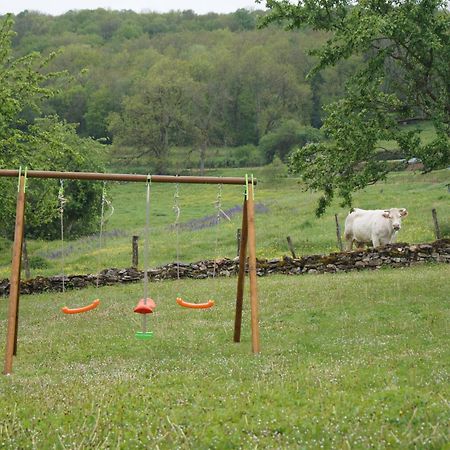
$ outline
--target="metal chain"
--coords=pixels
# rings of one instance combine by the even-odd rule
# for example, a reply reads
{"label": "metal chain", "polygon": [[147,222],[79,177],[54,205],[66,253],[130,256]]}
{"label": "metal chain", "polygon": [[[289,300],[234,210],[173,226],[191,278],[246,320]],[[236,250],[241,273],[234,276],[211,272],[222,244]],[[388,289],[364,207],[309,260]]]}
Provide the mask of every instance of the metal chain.
{"label": "metal chain", "polygon": [[215,247],[215,251],[213,269],[213,278],[217,277],[216,276],[217,267],[218,251],[218,242],[219,230],[220,220],[221,214],[225,214],[226,217],[228,217],[223,211],[221,205],[222,207],[222,184],[218,184],[218,189],[217,196],[215,204],[216,212],[216,228]]}
{"label": "metal chain", "polygon": [[[148,293],[148,276],[149,258],[150,236],[150,217],[151,181],[151,177],[149,174],[147,179],[146,202],[146,213],[145,236],[144,259],[144,305],[148,304],[147,303]],[[144,334],[147,332],[147,315],[143,313],[142,322],[142,330]]]}
{"label": "metal chain", "polygon": [[151,179],[150,175],[147,181],[146,204],[146,215],[145,236],[144,259],[144,304],[146,304],[148,295],[148,278],[149,256],[149,249],[150,241],[149,237],[150,233],[150,205]]}
{"label": "metal chain", "polygon": [[[99,249],[97,261],[98,261],[98,267],[96,285],[97,289],[99,286],[99,280],[101,265],[101,251],[103,248],[103,237],[105,225],[114,213],[115,209],[111,201],[107,197],[106,181],[104,181],[103,184],[101,203],[101,216],[100,221],[99,244]],[[109,209],[110,211],[109,215],[105,218],[105,212]]]}
{"label": "metal chain", "polygon": [[66,198],[64,196],[64,183],[62,178],[60,181],[60,186],[58,194],[58,208],[60,216],[60,223],[61,245],[61,251],[62,273],[62,292],[65,293],[65,266],[64,231],[64,209],[67,202]]}
{"label": "metal chain", "polygon": [[174,204],[173,208],[175,212],[176,216],[176,218],[174,223],[176,235],[176,248],[177,268],[177,280],[181,279],[180,278],[179,252],[179,220],[181,212],[181,210],[179,204],[179,183],[176,183],[175,189],[174,200]]}
{"label": "metal chain", "polygon": [[101,265],[101,250],[103,247],[103,230],[105,222],[104,216],[106,201],[107,203],[106,196],[106,182],[103,182],[102,196],[101,201],[101,214],[100,223],[99,244],[99,248],[97,262],[98,267],[96,281],[96,288],[100,287],[99,286],[99,281]]}

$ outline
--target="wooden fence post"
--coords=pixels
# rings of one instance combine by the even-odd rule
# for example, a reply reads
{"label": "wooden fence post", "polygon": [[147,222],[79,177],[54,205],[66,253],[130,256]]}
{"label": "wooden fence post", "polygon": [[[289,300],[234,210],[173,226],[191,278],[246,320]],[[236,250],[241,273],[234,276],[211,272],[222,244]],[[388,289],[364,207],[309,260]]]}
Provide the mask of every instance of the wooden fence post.
{"label": "wooden fence post", "polygon": [[138,253],[139,253],[138,242],[139,236],[132,236],[132,268],[138,269],[138,262],[139,258]]}
{"label": "wooden fence post", "polygon": [[288,246],[291,252],[293,258],[296,259],[296,256],[294,247],[290,236],[287,236],[287,238]]}
{"label": "wooden fence post", "polygon": [[436,209],[434,207],[432,210],[433,223],[434,221],[435,236],[436,240],[442,239],[441,238],[441,234],[438,221]]}
{"label": "wooden fence post", "polygon": [[240,254],[240,250],[241,236],[241,228],[238,228],[236,232],[237,248],[237,256],[241,255]]}
{"label": "wooden fence post", "polygon": [[31,275],[29,261],[27,247],[26,239],[24,237],[23,241],[22,252],[22,262],[24,269],[25,273],[25,277],[27,280],[31,279]]}
{"label": "wooden fence post", "polygon": [[342,253],[343,250],[343,247],[341,235],[341,230],[337,214],[335,214],[336,229],[337,241],[339,249]]}

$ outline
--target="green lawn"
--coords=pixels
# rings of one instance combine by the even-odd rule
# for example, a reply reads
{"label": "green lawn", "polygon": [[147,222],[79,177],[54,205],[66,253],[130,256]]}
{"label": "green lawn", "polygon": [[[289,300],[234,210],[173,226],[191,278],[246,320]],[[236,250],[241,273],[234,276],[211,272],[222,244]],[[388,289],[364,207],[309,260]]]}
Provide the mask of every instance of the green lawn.
{"label": "green lawn", "polygon": [[[247,296],[245,302],[242,343],[231,343],[234,318],[235,278],[210,280],[186,280],[150,284],[150,291],[157,304],[157,311],[148,320],[155,337],[150,341],[137,341],[133,334],[140,329],[140,320],[131,310],[142,295],[142,284],[21,297],[19,347],[12,377],[0,377],[0,447],[9,449],[148,448],[172,449],[241,448],[416,448],[439,449],[448,448],[449,397],[449,267],[445,265],[428,265],[413,268],[315,276],[272,276],[259,279],[261,338],[262,354],[251,355]],[[189,301],[204,301],[211,296],[217,300],[214,308],[201,311],[181,309],[174,301],[179,292]],[[83,315],[65,316],[58,311],[65,305],[73,307],[89,303],[97,296],[103,301],[97,309]],[[1,326],[5,330],[6,304],[4,300],[0,305]],[[4,333],[0,334],[0,347],[4,349]]]}
{"label": "green lawn", "polygon": [[[430,122],[426,121],[421,121],[421,122],[403,125],[403,131],[414,131],[419,130],[420,132],[419,137],[420,135],[421,144],[424,145],[429,143],[436,138],[436,134],[435,130],[433,126]],[[391,150],[398,151],[398,143],[395,141],[379,141],[379,147],[387,150]]]}
{"label": "green lawn", "polygon": [[[342,208],[336,201],[323,217],[318,218],[314,215],[318,194],[303,191],[299,181],[291,178],[273,181],[264,169],[255,169],[254,173],[258,178],[255,201],[258,206],[256,217],[257,247],[257,256],[261,258],[279,257],[289,253],[285,236],[291,236],[298,254],[328,253],[337,250],[334,214],[339,214],[342,230],[348,208]],[[446,186],[450,180],[450,173],[447,169],[425,175],[410,172],[394,173],[383,183],[379,183],[355,194],[354,206],[365,208],[407,207],[409,213],[399,234],[399,241],[413,243],[434,241],[434,233],[431,210],[436,207],[443,235],[450,237],[450,195]],[[99,248],[98,235],[71,241],[67,233],[65,273],[94,273],[105,267],[129,267],[131,263],[131,235],[136,234],[141,235],[141,263],[142,257],[145,217],[145,185],[136,183],[120,184],[112,183],[110,187],[114,213],[106,225],[103,248]],[[236,253],[236,230],[242,226],[240,213],[231,216],[231,223],[222,218],[220,227],[200,228],[192,230],[182,228],[179,238],[179,252],[181,261],[192,261],[221,256],[234,257]],[[152,187],[150,265],[155,266],[174,261],[177,253],[175,233],[171,227],[175,220],[175,214],[173,209],[175,189],[174,185],[154,183]],[[201,185],[180,185],[181,224],[217,214],[214,205],[218,192],[217,186]],[[46,242],[29,240],[28,246],[32,267],[32,276],[57,274],[62,272],[61,258],[57,257],[61,242]],[[226,211],[242,204],[244,189],[240,186],[224,186],[222,194],[222,209]],[[0,278],[9,276],[10,243],[0,242]],[[209,175],[240,176],[245,174],[245,168],[207,172]]]}

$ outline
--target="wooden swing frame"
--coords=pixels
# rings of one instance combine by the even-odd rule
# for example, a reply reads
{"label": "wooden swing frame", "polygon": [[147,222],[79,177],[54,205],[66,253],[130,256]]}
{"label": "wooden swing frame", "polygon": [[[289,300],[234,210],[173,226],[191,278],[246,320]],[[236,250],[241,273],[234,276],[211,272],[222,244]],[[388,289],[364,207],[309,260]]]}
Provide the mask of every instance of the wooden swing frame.
{"label": "wooden swing frame", "polygon": [[[254,187],[257,181],[252,179],[249,183],[247,178],[237,177],[172,176],[164,175],[152,175],[151,182],[170,183],[213,184],[241,185],[247,187],[244,197],[239,258],[239,269],[237,285],[234,334],[233,342],[241,342],[241,333],[244,287],[248,249],[248,270],[250,286],[250,304],[252,353],[260,353],[259,322],[259,311],[257,289],[256,256],[255,214],[254,203]],[[13,356],[17,356],[18,325],[22,251],[24,233],[26,197],[25,193],[26,179],[31,178],[111,181],[148,182],[148,175],[81,172],[66,172],[30,170],[23,173],[19,170],[0,169],[0,177],[19,177],[16,211],[15,229],[11,269],[8,318],[4,369],[3,374],[8,375],[12,373],[13,363]]]}

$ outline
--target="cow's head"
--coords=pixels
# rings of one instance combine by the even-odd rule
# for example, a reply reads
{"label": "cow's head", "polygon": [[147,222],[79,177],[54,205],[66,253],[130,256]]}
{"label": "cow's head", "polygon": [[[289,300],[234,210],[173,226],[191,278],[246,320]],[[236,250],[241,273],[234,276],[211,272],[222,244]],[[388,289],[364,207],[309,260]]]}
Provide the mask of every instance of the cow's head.
{"label": "cow's head", "polygon": [[389,220],[391,224],[394,231],[399,231],[401,228],[401,223],[402,217],[406,217],[408,214],[407,210],[404,208],[392,208],[383,212],[383,217]]}

